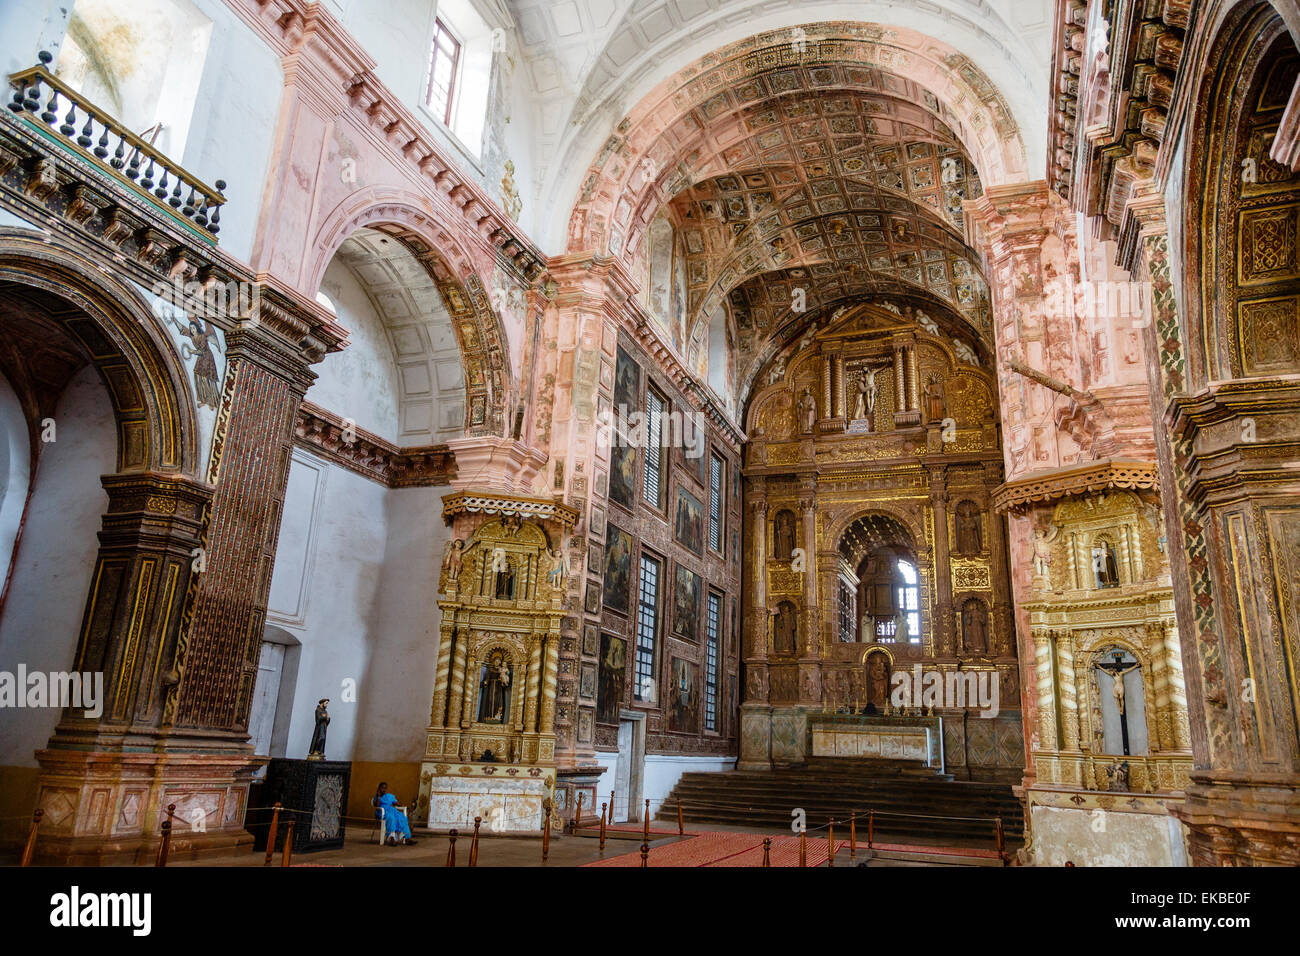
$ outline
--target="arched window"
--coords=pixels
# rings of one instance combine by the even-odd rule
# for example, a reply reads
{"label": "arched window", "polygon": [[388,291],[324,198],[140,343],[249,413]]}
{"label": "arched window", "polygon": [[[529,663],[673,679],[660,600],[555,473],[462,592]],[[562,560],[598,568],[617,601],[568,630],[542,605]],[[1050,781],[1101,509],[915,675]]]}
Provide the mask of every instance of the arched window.
{"label": "arched window", "polygon": [[858,605],[862,608],[862,626],[859,639],[866,642],[895,643],[920,643],[921,637],[919,575],[916,565],[910,557],[900,556],[894,548],[885,547],[865,557],[858,571],[860,585]]}

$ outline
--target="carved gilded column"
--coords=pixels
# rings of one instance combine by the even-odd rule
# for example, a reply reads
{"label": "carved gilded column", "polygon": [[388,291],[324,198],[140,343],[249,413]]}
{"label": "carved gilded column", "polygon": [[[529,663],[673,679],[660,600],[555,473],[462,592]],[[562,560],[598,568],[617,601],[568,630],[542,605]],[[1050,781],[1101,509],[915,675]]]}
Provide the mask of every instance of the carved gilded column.
{"label": "carved gilded column", "polygon": [[833,382],[833,364],[830,356],[824,356],[822,362],[822,416],[826,418],[834,417],[835,413],[832,400],[834,383]]}
{"label": "carved gilded column", "polygon": [[765,496],[765,486],[760,478],[751,489],[751,531],[750,535],[753,576],[751,590],[752,597],[750,623],[749,645],[746,657],[751,661],[766,662],[768,646],[767,638],[768,616],[766,585],[767,545],[768,530],[767,525],[768,506]]}
{"label": "carved gilded column", "polygon": [[799,504],[801,511],[805,565],[803,573],[804,597],[805,644],[803,656],[815,656],[819,642],[818,624],[820,607],[818,601],[816,519],[815,483],[812,487],[805,486],[800,495]]}
{"label": "carved gilded column", "polygon": [[843,419],[847,417],[846,400],[846,385],[844,373],[844,362],[842,352],[836,352],[834,356],[834,416],[838,419]]}
{"label": "carved gilded column", "polygon": [[450,614],[442,618],[439,652],[435,680],[435,686],[431,710],[430,725],[435,728],[443,728],[446,724],[447,698],[453,644],[455,640],[455,628]]}
{"label": "carved gilded column", "polygon": [[533,634],[529,639],[529,649],[528,670],[526,682],[526,699],[525,732],[539,732],[538,719],[540,707],[539,692],[541,684],[542,636]]}
{"label": "carved gilded column", "polygon": [[895,414],[907,410],[907,395],[903,344],[897,339],[894,343],[893,358],[895,382]]}
{"label": "carved gilded column", "polygon": [[930,501],[935,532],[934,543],[935,614],[933,624],[935,635],[936,654],[941,657],[953,656],[954,652],[954,617],[947,510],[948,497],[944,467],[930,469],[929,476]]}
{"label": "carved gilded column", "polygon": [[1057,653],[1061,720],[1062,726],[1063,750],[1073,752],[1080,751],[1080,726],[1076,685],[1073,634],[1069,632],[1064,632],[1057,637]]}
{"label": "carved gilded column", "polygon": [[555,702],[557,686],[559,642],[558,635],[548,635],[545,643],[543,681],[543,693],[541,703],[541,717],[538,733],[550,733],[554,731],[555,723]]}
{"label": "carved gilded column", "polygon": [[1057,740],[1054,692],[1052,674],[1052,661],[1053,643],[1050,632],[1044,629],[1034,631],[1036,693],[1038,705],[1039,723],[1039,741],[1035,750],[1057,750]]}
{"label": "carved gilded column", "polygon": [[914,340],[907,348],[906,357],[906,367],[908,383],[908,410],[920,410],[920,402],[916,348]]}
{"label": "carved gilded column", "polygon": [[449,689],[448,693],[449,709],[447,717],[447,726],[453,727],[460,726],[466,673],[466,666],[468,651],[466,641],[462,640],[456,642]]}

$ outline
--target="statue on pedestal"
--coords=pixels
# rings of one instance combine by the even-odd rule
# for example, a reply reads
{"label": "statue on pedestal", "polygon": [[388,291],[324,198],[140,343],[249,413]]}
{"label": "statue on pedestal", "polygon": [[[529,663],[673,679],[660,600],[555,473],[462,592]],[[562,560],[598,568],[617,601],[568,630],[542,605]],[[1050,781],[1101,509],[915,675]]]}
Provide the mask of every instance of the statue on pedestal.
{"label": "statue on pedestal", "polygon": [[805,387],[799,401],[798,405],[802,434],[812,434],[817,416],[816,402],[810,390]]}
{"label": "statue on pedestal", "polygon": [[319,701],[315,711],[315,726],[310,745],[308,759],[324,759],[324,755],[327,729],[330,719],[326,709],[329,699],[325,698]]}

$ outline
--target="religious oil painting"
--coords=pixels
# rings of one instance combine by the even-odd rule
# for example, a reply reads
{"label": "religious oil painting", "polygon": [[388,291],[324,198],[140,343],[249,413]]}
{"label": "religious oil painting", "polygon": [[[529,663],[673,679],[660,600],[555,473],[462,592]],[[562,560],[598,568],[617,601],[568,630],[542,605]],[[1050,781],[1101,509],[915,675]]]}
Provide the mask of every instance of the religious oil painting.
{"label": "religious oil painting", "polygon": [[625,679],[626,643],[623,639],[607,633],[601,633],[601,651],[599,667],[597,707],[597,720],[602,723],[617,723],[622,703]]}
{"label": "religious oil painting", "polygon": [[676,540],[698,555],[702,555],[704,550],[704,513],[701,501],[684,488],[678,487],[674,526]]}
{"label": "religious oil painting", "polygon": [[687,640],[698,641],[702,598],[702,577],[679,563],[676,567],[673,598],[672,633]]}
{"label": "religious oil painting", "polygon": [[620,613],[627,614],[630,606],[632,538],[628,533],[610,523],[608,530],[604,569],[605,606]]}
{"label": "religious oil painting", "polygon": [[697,665],[685,659],[674,657],[671,662],[671,669],[667,700],[667,729],[672,732],[691,733],[699,733],[699,705],[697,679]]}

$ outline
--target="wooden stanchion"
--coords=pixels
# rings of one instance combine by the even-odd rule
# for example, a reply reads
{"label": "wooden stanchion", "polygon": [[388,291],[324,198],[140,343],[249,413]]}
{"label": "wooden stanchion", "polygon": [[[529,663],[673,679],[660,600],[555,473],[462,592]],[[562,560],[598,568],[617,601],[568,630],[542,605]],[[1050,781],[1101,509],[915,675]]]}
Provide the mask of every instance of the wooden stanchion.
{"label": "wooden stanchion", "polygon": [[772,841],[771,838],[765,838],[763,842],[763,856],[761,866],[764,867],[770,867],[770,849]]}
{"label": "wooden stanchion", "polygon": [[544,807],[543,829],[542,842],[542,861],[544,865],[548,861],[550,842],[550,825],[549,825],[551,809],[549,805],[550,801],[548,799]]}
{"label": "wooden stanchion", "polygon": [[161,828],[162,837],[156,861],[156,867],[166,867],[169,850],[172,827],[172,821],[175,809],[175,803],[167,805],[167,819],[162,823]]}
{"label": "wooden stanchion", "polygon": [[602,809],[600,829],[600,835],[599,848],[602,852],[605,848],[606,840],[606,812],[607,804],[602,804]]}
{"label": "wooden stanchion", "polygon": [[641,861],[640,866],[643,868],[648,867],[648,856],[649,850],[648,843],[643,843],[640,848],[641,856]]}
{"label": "wooden stanchion", "polygon": [[474,830],[472,840],[468,865],[472,868],[477,866],[479,843],[479,834],[481,821],[481,817],[476,816],[474,819]]}
{"label": "wooden stanchion", "polygon": [[615,810],[615,790],[612,789],[610,793],[609,808],[609,823],[612,827],[614,821],[613,818]]}
{"label": "wooden stanchion", "polygon": [[835,863],[834,821],[832,818],[829,823],[828,836],[828,867],[834,867]]}
{"label": "wooden stanchion", "polygon": [[850,861],[856,860],[856,814],[851,812],[850,823]]}
{"label": "wooden stanchion", "polygon": [[25,867],[29,867],[34,856],[37,839],[38,828],[44,812],[43,809],[38,808],[34,812],[32,825],[22,854],[20,866]]}
{"label": "wooden stanchion", "polygon": [[679,797],[677,804],[677,816],[678,820],[679,836],[684,836],[684,827],[681,798]]}
{"label": "wooden stanchion", "polygon": [[801,831],[800,836],[799,859],[799,867],[806,867],[806,831]]}
{"label": "wooden stanchion", "polygon": [[869,811],[868,826],[868,848],[869,850],[873,848],[874,833],[874,810]]}
{"label": "wooden stanchion", "polygon": [[448,853],[445,864],[446,867],[456,867],[456,841],[458,834],[458,830],[454,829],[450,829],[448,833],[449,841],[449,846]]}
{"label": "wooden stanchion", "polygon": [[294,829],[295,825],[295,820],[291,817],[287,822],[285,831],[285,835],[281,863],[281,867],[290,867],[292,858]]}
{"label": "wooden stanchion", "polygon": [[282,808],[282,803],[277,801],[273,806],[273,814],[268,833],[264,866],[271,866],[278,830],[278,825],[280,812]]}
{"label": "wooden stanchion", "polygon": [[645,802],[643,821],[643,842],[648,843],[650,830],[650,800],[647,798]]}
{"label": "wooden stanchion", "polygon": [[574,828],[575,834],[581,825],[581,815],[583,800],[585,794],[579,791],[577,798],[574,822]]}
{"label": "wooden stanchion", "polygon": [[999,814],[995,819],[995,825],[997,848],[997,852],[1000,860],[1003,866],[1009,866],[1009,859],[1005,853],[1003,821]]}

